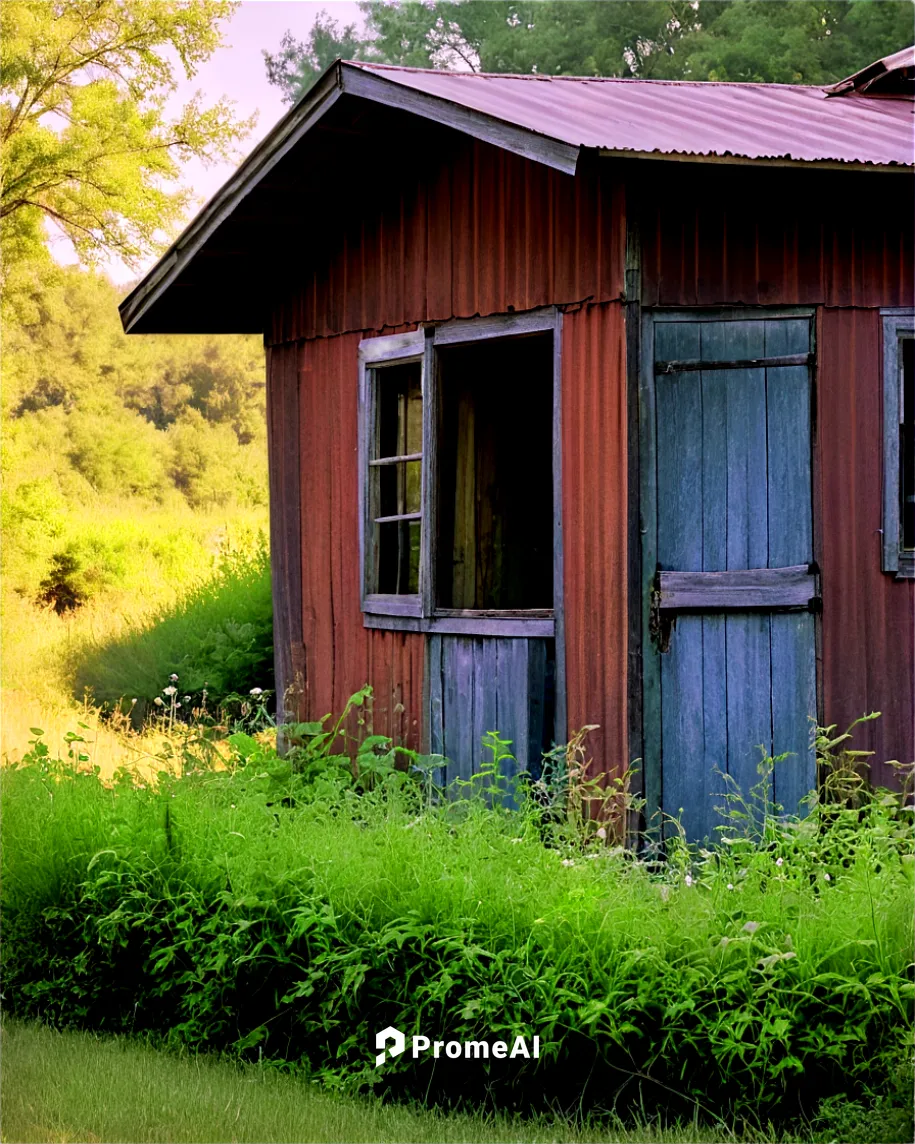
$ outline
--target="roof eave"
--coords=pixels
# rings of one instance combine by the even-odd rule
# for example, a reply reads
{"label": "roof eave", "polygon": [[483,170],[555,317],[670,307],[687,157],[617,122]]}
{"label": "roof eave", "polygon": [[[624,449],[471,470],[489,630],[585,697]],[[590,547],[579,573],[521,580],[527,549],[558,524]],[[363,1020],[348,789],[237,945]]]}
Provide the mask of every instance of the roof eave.
{"label": "roof eave", "polygon": [[455,104],[441,98],[407,88],[338,59],[260,143],[118,307],[125,332],[131,332],[165,290],[169,288],[210,237],[263,178],[329,111],[343,93],[407,111],[572,175],[576,172],[580,148]]}
{"label": "roof eave", "polygon": [[805,160],[789,158],[747,157],[736,155],[703,154],[680,152],[641,151],[632,149],[615,149],[601,148],[598,155],[605,158],[631,159],[741,166],[852,171],[872,171],[906,173],[912,174],[915,166],[911,165],[830,160]]}

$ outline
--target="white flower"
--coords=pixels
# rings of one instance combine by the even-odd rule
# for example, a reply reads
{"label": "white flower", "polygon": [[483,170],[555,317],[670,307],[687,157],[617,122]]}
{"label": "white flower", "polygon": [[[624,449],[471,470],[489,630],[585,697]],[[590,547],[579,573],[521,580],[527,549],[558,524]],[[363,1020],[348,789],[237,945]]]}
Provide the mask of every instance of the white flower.
{"label": "white flower", "polygon": [[574,859],[562,859],[562,865],[565,867],[569,867],[574,866]]}
{"label": "white flower", "polygon": [[235,808],[236,810],[236,804],[230,804],[230,808],[234,810]]}
{"label": "white flower", "polygon": [[251,689],[249,694],[255,697],[259,696],[263,693],[263,689],[259,687],[256,687]]}
{"label": "white flower", "polygon": [[164,694],[170,697],[175,695],[177,692],[177,688],[173,686],[169,686],[162,690]]}
{"label": "white flower", "polygon": [[163,700],[159,697],[157,696],[154,700],[154,704],[158,706],[164,706]]}
{"label": "white flower", "polygon": [[178,681],[178,675],[174,673],[172,673],[169,677],[170,681],[174,683]]}
{"label": "white flower", "polygon": [[685,877],[685,883],[689,888],[693,883],[693,877],[688,873]]}
{"label": "white flower", "polygon": [[831,877],[829,873],[828,872],[824,874],[824,877],[826,881],[831,881]]}
{"label": "white flower", "polygon": [[729,891],[733,891],[735,886],[731,883],[727,883],[727,888]]}
{"label": "white flower", "polygon": [[190,695],[186,695],[182,698],[184,702],[188,703],[190,702],[192,697]]}
{"label": "white flower", "polygon": [[777,867],[781,867],[782,866],[784,861],[782,857],[778,857],[775,863]]}
{"label": "white flower", "polygon": [[602,840],[606,839],[607,835],[607,831],[604,827],[600,827],[596,832],[596,836]]}
{"label": "white flower", "polygon": [[131,701],[131,706],[135,705],[138,701],[138,700],[135,696]]}

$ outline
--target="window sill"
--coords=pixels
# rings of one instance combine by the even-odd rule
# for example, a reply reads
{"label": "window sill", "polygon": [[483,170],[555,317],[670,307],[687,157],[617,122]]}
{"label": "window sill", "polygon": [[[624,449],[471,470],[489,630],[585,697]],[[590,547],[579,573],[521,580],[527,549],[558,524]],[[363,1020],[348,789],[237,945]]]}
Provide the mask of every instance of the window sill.
{"label": "window sill", "polygon": [[450,610],[438,612],[431,617],[405,614],[386,614],[364,607],[363,623],[367,629],[395,630],[444,635],[491,636],[501,638],[553,638],[555,634],[555,622],[552,610],[513,611],[500,613],[496,611],[474,612]]}
{"label": "window sill", "polygon": [[897,567],[895,571],[895,579],[899,580],[908,579],[915,579],[915,551],[909,550],[899,552]]}

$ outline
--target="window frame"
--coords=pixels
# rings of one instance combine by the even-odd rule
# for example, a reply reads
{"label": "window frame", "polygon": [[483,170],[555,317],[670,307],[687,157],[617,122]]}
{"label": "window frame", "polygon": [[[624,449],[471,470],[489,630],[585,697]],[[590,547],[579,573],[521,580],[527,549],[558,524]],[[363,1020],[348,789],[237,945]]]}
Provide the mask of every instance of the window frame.
{"label": "window frame", "polygon": [[[561,406],[561,313],[553,306],[535,310],[470,319],[457,319],[407,333],[366,338],[359,344],[359,496],[361,597],[364,626],[370,628],[452,634],[556,638],[558,651],[562,633]],[[553,608],[516,610],[471,610],[436,608],[435,603],[437,452],[440,419],[436,349],[494,339],[504,339],[545,332],[552,332],[553,384],[552,435],[553,501]],[[370,520],[369,463],[376,421],[375,390],[376,369],[422,360],[421,382],[422,402],[421,529],[418,595],[390,596],[370,592],[374,520]]]}
{"label": "window frame", "polygon": [[900,351],[900,341],[915,338],[915,309],[907,308],[881,309],[883,342],[882,372],[883,378],[883,510],[882,529],[883,539],[882,570],[900,579],[915,579],[915,549],[905,549],[902,544],[900,508],[900,479],[899,432],[902,396],[902,355]]}

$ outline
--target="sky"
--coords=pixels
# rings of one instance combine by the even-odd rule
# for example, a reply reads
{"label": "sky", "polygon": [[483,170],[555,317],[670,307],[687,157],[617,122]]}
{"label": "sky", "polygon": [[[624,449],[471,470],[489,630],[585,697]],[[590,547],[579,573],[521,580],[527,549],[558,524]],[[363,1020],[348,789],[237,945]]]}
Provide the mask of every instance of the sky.
{"label": "sky", "polygon": [[[238,147],[242,157],[246,156],[289,108],[282,101],[279,89],[268,84],[262,50],[276,51],[287,28],[298,39],[303,39],[322,9],[342,25],[349,23],[364,24],[356,2],[312,2],[308,0],[244,0],[224,29],[223,44],[191,80],[182,82],[175,97],[175,108],[184,104],[199,89],[212,102],[224,95],[236,102],[236,111],[241,119],[258,111],[258,121],[252,132]],[[234,171],[237,163],[220,163],[207,168],[195,160],[185,167],[184,179],[198,197],[198,207],[208,200]],[[103,266],[109,277],[119,283],[136,279],[138,274],[116,259]],[[144,274],[156,261],[153,256],[140,269]]]}

